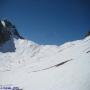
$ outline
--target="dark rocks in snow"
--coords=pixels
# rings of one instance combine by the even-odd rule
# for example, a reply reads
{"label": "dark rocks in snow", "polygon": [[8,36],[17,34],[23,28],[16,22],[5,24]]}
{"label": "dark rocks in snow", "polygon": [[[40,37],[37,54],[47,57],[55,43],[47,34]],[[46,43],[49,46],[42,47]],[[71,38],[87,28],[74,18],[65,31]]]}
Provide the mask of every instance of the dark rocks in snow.
{"label": "dark rocks in snow", "polygon": [[85,36],[85,37],[90,36],[90,31],[88,31],[86,35]]}
{"label": "dark rocks in snow", "polygon": [[4,31],[0,30],[0,44],[2,44],[10,39],[10,37],[11,33],[9,31],[3,30]]}
{"label": "dark rocks in snow", "polygon": [[11,38],[15,38],[19,39],[17,38],[24,39],[22,36],[21,37],[17,30],[15,26],[16,25],[13,25],[10,21],[6,20],[0,20],[0,44],[2,44],[7,41],[11,39]]}
{"label": "dark rocks in snow", "polygon": [[2,45],[0,42],[0,52],[4,53],[9,52],[15,52],[16,49],[15,44],[13,39],[9,40],[7,43],[6,41],[4,45],[4,42]]}
{"label": "dark rocks in snow", "polygon": [[90,53],[90,51],[85,52],[88,53]]}
{"label": "dark rocks in snow", "polygon": [[19,39],[24,39],[18,32],[15,26],[16,25],[13,25],[10,21],[6,20],[0,20],[0,52],[4,53],[9,52],[15,52],[16,48],[15,49],[14,38]]}
{"label": "dark rocks in snow", "polygon": [[6,27],[5,29],[1,22],[0,20],[0,44],[2,44],[8,40],[10,39],[10,36],[11,34],[7,29]]}

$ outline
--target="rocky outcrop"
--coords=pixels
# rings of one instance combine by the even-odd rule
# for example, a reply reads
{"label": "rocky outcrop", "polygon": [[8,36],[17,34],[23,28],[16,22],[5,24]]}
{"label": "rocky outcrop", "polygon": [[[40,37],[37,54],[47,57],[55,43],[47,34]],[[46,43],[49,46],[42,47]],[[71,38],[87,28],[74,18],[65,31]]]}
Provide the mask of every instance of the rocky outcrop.
{"label": "rocky outcrop", "polygon": [[85,36],[85,37],[90,36],[90,31],[88,31],[86,35]]}
{"label": "rocky outcrop", "polygon": [[22,36],[21,37],[17,30],[15,26],[16,25],[13,25],[10,21],[6,20],[0,20],[0,44],[2,44],[11,39],[11,38],[15,38],[20,39],[18,38],[23,39],[24,39]]}

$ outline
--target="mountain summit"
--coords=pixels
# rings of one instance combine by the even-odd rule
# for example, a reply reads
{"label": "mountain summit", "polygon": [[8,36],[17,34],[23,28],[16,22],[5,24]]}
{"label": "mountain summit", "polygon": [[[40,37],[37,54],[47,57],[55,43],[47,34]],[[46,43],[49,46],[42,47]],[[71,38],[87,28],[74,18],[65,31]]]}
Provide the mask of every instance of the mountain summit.
{"label": "mountain summit", "polygon": [[16,48],[15,49],[14,39],[24,39],[18,32],[15,26],[16,25],[13,25],[10,21],[5,19],[6,20],[0,20],[0,52],[4,52],[2,53],[9,52],[14,52]]}
{"label": "mountain summit", "polygon": [[21,37],[17,30],[15,26],[16,25],[13,25],[10,21],[5,19],[6,20],[0,20],[0,44],[2,44],[7,41],[11,39],[12,38],[16,38],[19,39],[17,38],[23,39],[22,35]]}

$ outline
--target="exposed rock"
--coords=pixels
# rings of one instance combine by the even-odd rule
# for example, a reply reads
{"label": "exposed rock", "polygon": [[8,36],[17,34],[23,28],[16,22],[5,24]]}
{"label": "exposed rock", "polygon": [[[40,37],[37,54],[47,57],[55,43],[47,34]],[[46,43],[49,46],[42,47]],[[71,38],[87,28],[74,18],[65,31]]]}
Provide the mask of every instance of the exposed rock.
{"label": "exposed rock", "polygon": [[17,38],[24,39],[22,36],[21,37],[17,30],[15,26],[16,25],[13,25],[10,21],[6,20],[0,20],[0,44],[2,44],[11,39],[11,38],[15,38],[19,39]]}
{"label": "exposed rock", "polygon": [[88,31],[86,35],[85,36],[85,37],[90,36],[90,31]]}

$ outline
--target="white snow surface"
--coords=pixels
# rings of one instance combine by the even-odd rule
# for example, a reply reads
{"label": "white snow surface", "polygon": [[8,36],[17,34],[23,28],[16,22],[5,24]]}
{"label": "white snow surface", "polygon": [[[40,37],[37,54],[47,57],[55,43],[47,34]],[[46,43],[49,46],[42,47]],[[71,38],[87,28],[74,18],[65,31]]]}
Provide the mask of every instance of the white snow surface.
{"label": "white snow surface", "polygon": [[[0,52],[0,85],[11,85],[20,87],[23,90],[90,90],[90,36],[89,36],[84,39],[70,42],[68,42],[64,44],[59,46],[55,45],[41,45],[34,43],[34,42],[22,39],[14,39],[15,48],[16,48],[15,52],[5,52],[7,53]],[[7,41],[4,46],[0,46],[1,47],[3,51],[6,48],[14,48],[10,44],[11,41]],[[67,60],[71,60],[61,65],[58,65],[61,63],[67,61]]]}
{"label": "white snow surface", "polygon": [[1,21],[1,22],[4,28],[5,26],[6,28],[6,25],[4,21]]}

